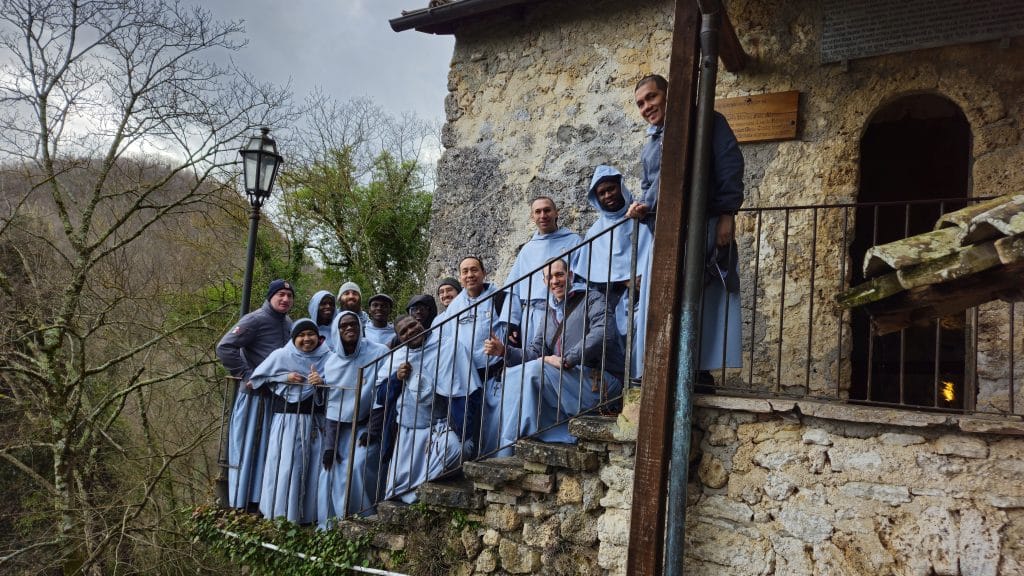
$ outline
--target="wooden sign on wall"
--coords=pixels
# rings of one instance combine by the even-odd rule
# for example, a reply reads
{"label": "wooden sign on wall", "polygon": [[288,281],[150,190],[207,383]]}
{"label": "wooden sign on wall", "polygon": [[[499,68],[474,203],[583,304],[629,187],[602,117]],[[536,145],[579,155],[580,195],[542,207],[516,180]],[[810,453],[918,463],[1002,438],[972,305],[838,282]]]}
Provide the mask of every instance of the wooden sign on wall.
{"label": "wooden sign on wall", "polygon": [[715,109],[726,117],[740,143],[751,142],[785,140],[791,140],[797,138],[797,123],[799,103],[799,91],[782,92],[720,99],[715,100]]}

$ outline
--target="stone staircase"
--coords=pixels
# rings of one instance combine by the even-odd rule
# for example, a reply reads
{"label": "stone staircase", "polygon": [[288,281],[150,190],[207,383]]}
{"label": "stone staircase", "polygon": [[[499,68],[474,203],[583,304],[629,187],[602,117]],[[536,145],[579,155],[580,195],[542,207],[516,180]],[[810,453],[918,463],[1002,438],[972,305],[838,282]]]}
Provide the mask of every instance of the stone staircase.
{"label": "stone staircase", "polygon": [[[390,502],[380,502],[375,519],[373,546],[399,556],[411,553],[409,531],[415,524],[410,517],[425,509],[451,516],[450,525],[461,524],[459,555],[452,574],[623,574],[628,528],[634,446],[632,440],[616,439],[619,431],[614,417],[586,416],[571,421],[569,431],[580,440],[576,445],[552,444],[526,439],[518,441],[515,456],[465,463],[461,474],[422,485],[417,491],[419,504],[411,507]],[[436,521],[438,531],[447,527]]]}

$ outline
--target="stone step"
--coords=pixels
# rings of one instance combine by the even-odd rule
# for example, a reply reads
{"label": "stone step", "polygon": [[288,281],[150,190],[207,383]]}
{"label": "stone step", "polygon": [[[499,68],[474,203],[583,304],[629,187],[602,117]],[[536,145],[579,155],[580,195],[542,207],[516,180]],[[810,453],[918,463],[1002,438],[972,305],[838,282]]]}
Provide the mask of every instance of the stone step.
{"label": "stone step", "polygon": [[399,501],[381,501],[376,504],[376,508],[377,514],[369,519],[375,519],[379,522],[390,525],[400,525],[405,524],[408,517],[416,512],[409,509],[409,505]]}
{"label": "stone step", "polygon": [[600,463],[598,454],[581,450],[577,445],[548,443],[532,440],[520,440],[517,444],[516,455],[526,462],[525,467],[531,471],[544,472],[535,465],[541,465],[540,468],[548,466],[576,471],[596,471]]}
{"label": "stone step", "polygon": [[618,442],[615,436],[617,428],[617,418],[609,416],[580,416],[569,421],[569,433],[581,440],[595,442]]}
{"label": "stone step", "polygon": [[516,481],[523,477],[527,472],[523,467],[524,461],[517,457],[506,457],[502,458],[493,458],[481,461],[469,462],[464,463],[463,470],[465,476],[474,482],[478,488],[491,488]]}
{"label": "stone step", "polygon": [[455,478],[424,483],[417,490],[417,495],[420,502],[427,505],[468,510],[478,510],[484,507],[484,493],[475,489],[473,482],[467,478],[460,476]]}

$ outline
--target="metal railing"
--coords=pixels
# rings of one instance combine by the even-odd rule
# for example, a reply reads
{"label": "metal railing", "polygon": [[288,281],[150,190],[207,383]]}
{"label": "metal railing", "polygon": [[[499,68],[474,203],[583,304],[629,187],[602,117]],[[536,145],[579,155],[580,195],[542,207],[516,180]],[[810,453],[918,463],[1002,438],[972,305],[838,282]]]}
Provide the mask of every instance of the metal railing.
{"label": "metal railing", "polygon": [[[456,472],[468,460],[510,455],[517,438],[528,436],[550,441],[571,442],[566,423],[580,413],[619,410],[622,389],[641,375],[643,314],[647,296],[645,283],[627,280],[646,273],[650,264],[636,250],[637,233],[632,233],[625,281],[598,272],[622,264],[594,246],[644,226],[628,219],[560,255],[578,274],[566,309],[530,281],[545,265],[507,285],[489,290],[459,309],[451,309],[406,343],[362,366],[357,382],[330,382],[303,402],[283,406],[271,397],[245,393],[238,402],[259,402],[262,408],[245,410],[247,430],[233,435],[248,447],[230,458],[232,506],[244,506],[247,496],[260,492],[262,513],[327,526],[333,517],[371,513],[382,499],[411,499],[418,485]],[[1024,350],[1019,316],[1012,304],[995,302],[888,336],[874,335],[866,311],[840,309],[835,296],[861,281],[860,268],[866,248],[929,230],[940,215],[981,199],[888,203],[816,205],[744,209],[736,216],[738,257],[722,266],[709,258],[705,295],[718,293],[734,305],[704,306],[702,345],[716,349],[701,365],[712,378],[698,378],[699,392],[796,397],[917,409],[986,413],[1020,419],[1022,363],[1016,360]],[[573,347],[580,349],[579,362],[555,365],[544,357],[565,357]],[[486,354],[484,342],[493,338],[505,349],[499,356]],[[726,287],[730,270],[738,270],[739,290]],[[331,413],[330,396],[347,408]]]}
{"label": "metal railing", "polygon": [[835,303],[838,294],[863,281],[861,268],[865,251],[870,247],[929,231],[940,216],[985,198],[886,202],[743,209],[737,217],[741,259],[744,367],[721,370],[715,375],[722,388],[735,392],[779,394],[908,408],[1020,416],[1020,363],[1015,360],[1024,350],[1019,323],[1014,304],[997,301],[889,335],[876,334],[865,309],[844,310]]}
{"label": "metal railing", "polygon": [[[246,393],[236,402],[235,413],[257,413],[249,418],[271,432],[233,433],[247,449],[241,454],[229,450],[229,490],[232,506],[243,507],[244,494],[260,494],[259,511],[268,517],[284,516],[296,522],[328,526],[334,517],[372,513],[377,502],[386,499],[412,500],[421,483],[450,475],[468,460],[510,455],[518,438],[525,436],[564,442],[574,441],[567,429],[569,420],[579,414],[619,410],[623,385],[628,385],[631,361],[638,355],[628,347],[634,343],[634,310],[642,293],[630,279],[637,277],[637,230],[647,230],[633,220],[624,220],[576,247],[551,258],[567,263],[571,276],[561,279],[566,292],[560,302],[530,279],[543,274],[547,264],[504,286],[487,287],[478,298],[458,300],[432,324],[388,353],[362,366],[356,382],[331,382],[331,373],[324,373],[325,387],[286,384],[310,389],[309,400],[282,408],[280,399]],[[600,246],[624,244],[627,262]],[[485,353],[484,341],[494,340],[503,350]],[[333,412],[330,398],[350,407]],[[623,278],[606,273],[615,267]]]}

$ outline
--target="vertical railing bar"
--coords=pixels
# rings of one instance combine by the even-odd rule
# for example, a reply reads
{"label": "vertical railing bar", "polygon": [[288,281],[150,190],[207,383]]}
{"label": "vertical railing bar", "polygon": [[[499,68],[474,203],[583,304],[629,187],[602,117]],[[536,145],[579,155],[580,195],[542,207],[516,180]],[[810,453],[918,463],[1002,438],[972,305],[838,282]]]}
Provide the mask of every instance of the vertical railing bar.
{"label": "vertical railing bar", "polygon": [[[469,357],[467,365],[469,371],[464,378],[467,383],[465,404],[464,425],[468,420],[470,407],[469,406],[468,384],[472,379],[473,371],[476,371],[473,345],[475,341],[476,327],[476,318],[479,313],[480,301],[464,310],[460,314],[472,309],[473,319],[469,344]],[[483,428],[482,417],[486,400],[487,390],[485,381],[481,381],[481,404],[480,408],[481,426],[476,439],[478,449],[482,447],[483,435]],[[459,351],[458,341],[460,329],[460,323],[456,320],[455,329],[455,343],[452,348],[453,359],[452,366],[457,366],[455,354]],[[456,377],[455,371],[453,368],[449,382],[449,391],[453,390],[454,381]],[[465,441],[464,438],[460,444],[460,450],[459,463],[463,461],[464,453],[461,449]],[[435,383],[440,370],[440,360],[435,365]],[[451,412],[451,397],[449,397],[447,413],[449,419]],[[439,337],[438,344],[443,343]],[[438,357],[440,358],[440,347]]]}
{"label": "vertical railing bar", "polygon": [[[906,328],[900,330],[899,335],[899,353],[898,390],[899,398],[898,402],[900,406],[905,405],[906,397],[906,373],[907,369],[906,364],[906,338],[907,340]],[[910,204],[904,204],[904,225],[902,238],[906,238],[909,236],[910,220]]]}
{"label": "vertical railing bar", "polygon": [[1009,344],[1008,365],[1009,369],[1008,380],[1008,392],[1009,394],[1008,403],[1009,414],[1015,414],[1015,392],[1014,388],[1015,378],[1015,353],[1016,349],[1015,336],[1015,302],[1010,301],[1009,304]]}
{"label": "vertical railing bar", "polygon": [[363,367],[360,367],[357,372],[356,386],[354,390],[354,403],[351,426],[352,432],[348,448],[348,460],[346,468],[346,488],[344,501],[345,505],[345,509],[339,515],[347,518],[349,509],[354,509],[352,505],[352,496],[354,465],[355,455],[358,437],[358,425],[360,413],[360,409],[363,375]]}
{"label": "vertical railing bar", "polygon": [[[631,225],[633,231],[631,244],[630,279],[628,286],[627,313],[627,325],[624,355],[624,376],[627,384],[632,376],[631,365],[632,359],[632,348],[635,337],[635,310],[637,291],[637,266],[639,231],[642,225],[639,218],[634,218]],[[600,367],[602,375],[602,389],[604,384],[603,374],[606,367],[607,338],[602,338],[602,359]],[[643,278],[644,283],[650,279]],[[582,395],[578,397],[582,400]],[[602,390],[601,397],[604,395]]]}
{"label": "vertical railing bar", "polygon": [[812,230],[810,268],[811,266],[809,286],[810,295],[808,299],[809,304],[808,315],[808,329],[805,374],[805,393],[810,394],[810,373],[812,361],[812,354],[814,314],[816,264],[817,230],[818,212],[818,207],[812,208]]}
{"label": "vertical railing bar", "polygon": [[761,235],[764,211],[758,209],[756,226],[755,245],[754,274],[752,292],[751,322],[750,337],[750,361],[748,369],[748,386],[753,387],[753,382],[755,338],[756,329],[759,273],[761,254]]}
{"label": "vertical railing bar", "polygon": [[[934,359],[933,366],[933,402],[932,406],[939,407],[940,384],[941,348],[941,342],[942,338],[941,331],[941,318],[935,318],[934,350],[933,355]],[[938,215],[936,220],[941,219],[945,212],[945,201],[940,201],[938,205]]]}
{"label": "vertical railing bar", "polygon": [[[845,313],[842,308],[838,309],[838,337],[836,350],[837,352],[835,397],[839,398],[841,394],[843,377],[842,373],[843,367],[842,357],[844,328],[846,323],[845,318],[849,318],[852,322],[852,314]],[[840,274],[838,280],[838,291],[840,292],[844,289],[846,282],[848,254],[847,250],[848,246],[849,208],[843,207],[843,225],[842,240],[839,251],[840,265]],[[851,385],[848,389],[852,388],[852,381]]]}
{"label": "vertical railing bar", "polygon": [[934,339],[933,382],[933,406],[938,408],[939,404],[940,363],[941,345],[941,319],[934,320],[935,330]]}
{"label": "vertical railing bar", "polygon": [[976,306],[971,309],[973,313],[972,340],[973,340],[973,358],[971,370],[972,376],[969,383],[965,381],[964,385],[965,395],[963,405],[967,413],[968,409],[972,412],[976,410],[976,402],[975,400],[978,383],[978,365],[979,337],[978,333],[979,319],[979,307]]}
{"label": "vertical railing bar", "polygon": [[788,271],[788,246],[790,219],[790,212],[787,208],[784,213],[783,251],[782,255],[783,261],[782,266],[780,296],[779,309],[779,327],[777,349],[776,372],[776,377],[774,387],[776,392],[780,391],[781,387],[781,373],[785,309],[786,283],[786,278]]}
{"label": "vertical railing bar", "polygon": [[866,394],[865,395],[867,401],[873,401],[873,384],[875,368],[874,359],[875,336],[876,328],[873,322],[868,318],[869,325],[868,336],[868,348]]}

